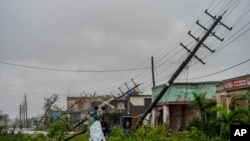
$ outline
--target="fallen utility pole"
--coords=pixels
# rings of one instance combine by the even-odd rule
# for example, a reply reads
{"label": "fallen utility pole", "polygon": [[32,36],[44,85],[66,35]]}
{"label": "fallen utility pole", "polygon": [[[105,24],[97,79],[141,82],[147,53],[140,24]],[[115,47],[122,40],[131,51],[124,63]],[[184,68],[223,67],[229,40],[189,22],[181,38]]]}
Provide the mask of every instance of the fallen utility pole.
{"label": "fallen utility pole", "polygon": [[[84,119],[74,126],[72,129],[73,130],[82,124],[86,121],[87,121],[87,118],[84,118]],[[89,113],[91,117],[97,114],[96,111],[92,113],[89,112]]]}
{"label": "fallen utility pole", "polygon": [[65,114],[72,108],[77,104],[83,99],[86,98],[81,96],[81,98],[79,99],[73,104],[64,111],[62,112],[60,116],[58,116],[56,120],[58,119],[62,119],[60,118]]}
{"label": "fallen utility pole", "polygon": [[51,107],[54,103],[55,102],[57,101],[58,95],[56,95],[47,108],[45,113],[39,121],[37,125],[38,128],[43,119],[47,114],[49,111]]}
{"label": "fallen utility pole", "polygon": [[136,85],[132,88],[127,91],[118,97],[113,100],[117,100],[121,98],[130,92],[134,89],[141,85],[142,84],[138,84]]}
{"label": "fallen utility pole", "polygon": [[[67,141],[73,138],[86,132],[87,130],[88,129],[84,129],[84,130],[78,133],[74,134],[71,136],[65,139],[64,141]],[[85,118],[71,129],[73,129],[73,130],[77,127],[89,119]],[[90,113],[89,111],[89,113],[91,117],[95,115],[96,115],[96,110],[94,113]]]}
{"label": "fallen utility pole", "polygon": [[[174,81],[179,75],[181,72],[186,66],[189,62],[195,55],[196,51],[197,52],[201,45],[205,45],[203,43],[207,38],[210,34],[214,35],[213,29],[215,28],[218,23],[219,23],[225,27],[228,28],[224,24],[220,22],[222,18],[226,11],[220,16],[217,18],[210,15],[206,9],[205,13],[207,14],[215,20],[213,24],[210,28],[211,29],[205,30],[207,31],[203,37],[202,37],[200,41],[198,37],[197,39],[198,43],[197,44],[189,55],[182,63],[176,71],[172,76],[168,82],[166,86],[166,83],[163,88],[155,99],[151,104],[146,110],[143,114],[141,118],[138,121],[136,125],[136,129],[137,128],[141,125],[142,125],[144,119],[147,115],[147,114],[151,112],[154,107],[162,97],[169,88],[170,87],[171,87]],[[189,34],[191,34],[190,31]],[[230,30],[233,28],[229,29]]]}
{"label": "fallen utility pole", "polygon": [[[121,98],[133,90],[133,89],[138,88],[138,86],[142,85],[140,84],[135,85],[133,88],[132,88],[127,91],[120,96],[116,98],[111,98],[111,99],[116,100],[120,99]],[[88,129],[84,129],[82,132],[78,133],[75,134],[71,136],[64,140],[65,141],[67,141],[73,138],[86,132],[87,130]],[[82,121],[75,125],[72,129],[73,131],[75,129],[89,119],[85,118],[82,120]],[[98,113],[95,111],[92,113],[89,112],[89,113],[91,117],[96,115]],[[109,100],[107,101],[110,101],[110,98]]]}
{"label": "fallen utility pole", "polygon": [[85,98],[83,97],[82,97],[79,99],[73,104],[63,112],[60,116],[60,117],[70,110],[72,108],[77,104],[83,99]]}
{"label": "fallen utility pole", "polygon": [[[64,122],[69,130],[73,130],[74,129],[70,126],[72,125],[70,125],[61,117],[64,115],[72,108],[77,104],[80,102],[82,101],[80,100],[82,100],[87,96],[86,94],[84,98],[82,95],[83,94],[79,94],[81,95],[81,98],[77,100],[77,101],[64,111],[63,111],[59,117],[58,115],[55,121],[59,120],[59,119]],[[94,95],[97,93],[92,94]]]}
{"label": "fallen utility pole", "polygon": [[[111,99],[115,100],[119,99],[124,96],[130,92],[134,89],[138,87],[140,84],[137,84],[137,85],[130,89],[120,96],[116,98],[111,98]],[[73,130],[82,124],[88,119],[84,118],[82,121],[77,124],[72,128]],[[97,114],[97,112],[93,112],[95,113],[88,113],[92,116],[93,116]],[[111,100],[106,100],[109,101]]]}

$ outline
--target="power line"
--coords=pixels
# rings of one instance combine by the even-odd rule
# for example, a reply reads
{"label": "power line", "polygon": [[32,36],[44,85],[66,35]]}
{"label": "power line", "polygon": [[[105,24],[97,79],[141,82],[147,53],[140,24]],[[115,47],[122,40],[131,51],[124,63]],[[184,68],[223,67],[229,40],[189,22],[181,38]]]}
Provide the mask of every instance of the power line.
{"label": "power line", "polygon": [[[239,35],[233,39],[230,38],[230,40],[227,40],[229,41],[222,43],[219,47],[215,47],[218,49],[219,48],[220,50],[221,46],[225,47],[226,46],[233,41],[240,37],[244,34],[250,30],[248,28],[247,30],[240,34],[241,35],[237,34]],[[245,10],[240,14],[242,15],[240,19],[240,20],[244,19],[242,18],[245,17],[248,12],[249,11]],[[191,62],[191,66],[193,66],[198,63],[195,61],[192,63]],[[240,30],[235,30],[237,31],[233,36],[233,37],[238,33],[240,33]],[[250,23],[247,23],[247,24],[242,27],[244,28]],[[205,54],[210,54],[209,57],[210,55],[211,57],[211,53],[207,53]],[[232,6],[233,8],[232,9],[236,8],[234,7],[236,6]],[[160,78],[163,79],[161,78],[165,78],[161,76]],[[211,43],[216,43],[214,41]],[[168,73],[168,77],[169,75],[171,73]],[[239,3],[235,4],[238,5],[238,4]],[[203,51],[199,52],[202,53],[202,52]],[[181,59],[180,57],[179,59]],[[171,64],[170,66],[172,66]]]}
{"label": "power line", "polygon": [[103,72],[118,72],[129,71],[133,71],[145,69],[149,69],[150,67],[137,68],[125,69],[121,69],[105,70],[78,70],[64,69],[48,68],[43,67],[31,66],[18,64],[5,62],[0,61],[1,65],[2,64],[8,65],[21,67],[35,69],[43,70],[52,71],[57,71],[72,72],[90,72],[94,73]]}
{"label": "power line", "polygon": [[[155,63],[159,66],[161,66],[164,64],[161,62],[166,62],[164,61],[170,62],[170,59],[171,61],[173,57],[176,58],[178,57],[177,61],[171,62],[168,67],[168,68],[163,71],[160,72],[160,75],[155,76],[160,79],[157,81],[164,80],[167,78],[163,79],[165,77],[169,78],[173,72],[172,71],[175,67],[174,63],[175,64],[183,58],[184,54],[180,54],[181,50],[177,51],[176,52],[176,48],[177,47],[173,48],[173,44],[167,44],[172,46],[172,48],[167,47],[169,49],[165,55],[157,58],[161,58]],[[234,2],[232,3],[227,3],[225,0],[224,6],[217,12],[223,11],[223,12],[227,9],[228,9],[227,16],[231,15],[231,14],[235,8],[239,5],[239,2],[232,1]],[[239,35],[239,34],[241,30],[236,30],[236,33],[231,37],[235,37],[234,39],[231,39],[221,44],[216,45],[216,48],[219,49],[222,47],[224,47],[231,43],[233,41],[237,39],[248,31],[249,29]],[[249,8],[249,4],[248,7],[241,12],[241,15],[239,19],[238,17],[238,22],[239,24],[241,20],[242,21],[249,11],[248,8]],[[219,42],[216,40],[211,40],[210,43],[215,44]],[[228,31],[227,31],[223,33],[223,36],[228,36]],[[191,64],[190,62],[191,66],[192,66],[197,63],[194,60]],[[209,21],[207,21],[206,20],[205,25],[209,24]],[[194,33],[198,33],[199,29],[194,31]],[[181,38],[182,40],[189,41],[188,39]],[[212,8],[211,12],[215,11],[215,8]],[[236,29],[236,24],[232,24],[234,25],[234,29]],[[209,56],[211,56],[211,54],[212,53],[207,53],[205,54],[210,54]],[[199,52],[204,54],[202,50]],[[150,84],[149,84],[145,86],[150,86]],[[238,34],[237,38],[236,35],[236,34]],[[193,42],[189,42],[187,43],[191,43]],[[171,49],[175,49],[175,51],[173,50]],[[217,31],[219,29],[218,27]],[[218,4],[215,5],[217,6]],[[247,25],[243,26],[244,27]],[[149,79],[148,82],[150,79],[149,77]],[[157,69],[156,71],[158,71]],[[144,84],[146,84],[145,82]],[[173,55],[170,55],[171,54]],[[164,77],[163,76],[164,74]]]}
{"label": "power line", "polygon": [[[178,47],[173,44],[177,41],[182,40],[189,42],[190,37],[185,37],[183,33],[184,32],[180,32],[170,43],[170,41],[166,44],[164,45],[158,50],[154,53],[160,55],[155,59],[157,59],[156,64],[157,66],[161,66],[165,63],[167,63],[165,61],[169,62],[170,66],[166,69],[168,71],[162,70],[157,77],[158,78],[165,78],[161,76],[167,76],[168,79],[170,74],[171,75],[176,66],[175,65],[180,62],[183,58],[182,49],[175,49]],[[143,72],[141,71],[136,71],[136,74],[132,74],[136,77],[131,77],[143,81],[146,79],[146,82],[151,79],[150,77],[146,77],[150,72],[150,67],[141,68],[137,68],[142,65],[146,63],[144,62],[136,68],[133,69],[115,70],[71,70],[57,69],[45,68],[29,66],[23,65],[19,67],[27,67],[37,69],[49,70],[56,71],[80,72],[110,72],[121,71],[125,71],[129,72],[125,74],[115,81],[108,85],[109,87],[104,89],[109,89],[115,87],[115,86],[109,86],[111,85],[119,81],[120,83],[122,78],[128,77],[128,73],[132,75],[130,71],[137,70],[143,70]],[[237,5],[236,2],[230,4],[231,2],[227,3],[227,1],[225,1],[223,5],[222,1],[217,2],[213,1],[209,6],[207,9],[212,9],[208,11],[214,12],[217,8],[222,2],[222,5],[218,12],[223,11],[226,9],[231,9],[230,11],[234,10],[234,5]],[[193,31],[196,26],[192,23],[192,24],[188,26],[185,30],[190,29]],[[206,18],[203,13],[199,18],[203,19],[206,24],[209,24],[209,22],[205,22]],[[174,59],[171,57],[180,57],[174,62],[173,62],[168,61]],[[194,33],[199,32],[197,31],[202,31],[199,27]],[[244,16],[239,17],[243,17],[239,19],[244,19]],[[231,12],[228,13],[227,16],[230,15]],[[245,13],[244,15],[248,14],[244,12]],[[217,42],[213,42],[211,43],[215,43]]]}
{"label": "power line", "polygon": [[[219,45],[216,45],[216,48],[220,50],[221,48],[226,46],[235,40],[242,36],[250,30],[248,29],[240,33],[241,29],[240,30],[236,30],[236,33],[232,35],[233,39],[231,38],[225,42]],[[158,75],[157,78],[161,78],[157,81],[164,80],[167,78],[164,78],[166,76],[168,78],[170,77],[173,72],[172,73],[169,69],[173,70],[171,69],[175,66],[172,66],[178,62],[178,60],[179,60],[183,58],[184,57],[180,57],[173,63],[169,64],[170,66],[166,69],[169,71],[162,71],[160,74],[162,75]],[[232,12],[232,11],[240,4],[235,2],[231,5],[227,4],[228,9],[230,9],[228,14],[226,15],[229,16]],[[248,13],[250,11],[248,10],[249,6],[248,4],[248,7],[242,11],[240,18],[238,18],[241,22]],[[163,56],[163,57],[159,60],[163,62],[167,56],[171,56],[169,54],[173,53],[172,49],[170,53],[168,50],[168,55]],[[176,51],[176,53],[171,57],[169,57],[168,61],[169,63],[170,58],[175,57],[176,57],[177,53],[178,53],[179,55],[180,51]],[[211,41],[212,44],[218,43],[216,39],[215,41]],[[194,61],[191,64],[192,66],[198,62]],[[247,25],[248,25],[249,21],[247,24],[243,26],[244,30]],[[229,31],[223,33],[223,37],[224,35],[228,35],[230,34],[225,34]],[[234,29],[236,29],[236,24],[232,24],[234,25]],[[162,66],[163,65],[159,65],[158,63],[158,66]],[[225,9],[221,11],[223,11],[227,8],[223,8]],[[202,51],[199,53],[203,53]],[[239,35],[236,37],[234,36]],[[208,56],[211,56],[211,52],[210,55]],[[208,54],[210,53],[205,53]],[[165,75],[164,74],[168,73]],[[148,86],[151,84],[147,85]],[[214,11],[213,9],[212,11]],[[207,21],[206,23],[208,23]],[[240,23],[239,21],[238,23]],[[205,58],[207,58],[206,56]],[[157,64],[158,62],[159,62],[158,60]]]}
{"label": "power line", "polygon": [[[250,61],[250,58],[242,62],[227,68],[219,71],[217,72],[202,76],[191,78],[189,78],[189,80],[191,79],[194,80],[192,79],[197,79],[206,77],[218,74],[228,70],[232,69],[245,63],[249,61]],[[180,79],[178,80],[182,80],[184,79]]]}
{"label": "power line", "polygon": [[[168,54],[173,54],[175,49],[176,49],[176,46],[172,45],[177,42],[179,41],[177,40],[183,39],[186,35],[186,31],[187,31],[194,28],[195,27],[195,23],[194,25],[193,22],[186,27],[185,27],[184,31],[182,31],[179,33],[173,38],[162,45],[158,50],[154,52],[151,56],[158,56],[156,61],[155,61],[158,67],[159,66],[164,65],[164,60],[162,59],[166,58],[166,56],[171,56]],[[143,75],[144,76],[150,74],[150,72],[149,70],[146,70],[142,73],[137,71],[137,74],[136,74],[132,77],[136,79],[142,79],[146,78],[141,76]],[[198,19],[202,18],[203,19],[205,18],[204,13],[199,16],[199,17],[194,20],[195,22]],[[213,0],[213,2],[206,8],[209,9],[214,4],[215,0]],[[166,52],[163,50],[167,50],[167,54],[167,55],[165,54]],[[123,75],[122,78],[126,76],[128,75]],[[180,50],[176,52],[178,53],[182,50]],[[160,61],[162,62],[161,64],[159,63]],[[113,84],[115,81],[111,83]],[[145,64],[145,63],[146,62],[142,63]],[[164,59],[167,60],[169,59]],[[116,79],[119,80],[121,79]],[[215,5],[217,5],[216,3]],[[169,47],[166,47],[167,46]],[[140,78],[137,78],[138,77]]]}

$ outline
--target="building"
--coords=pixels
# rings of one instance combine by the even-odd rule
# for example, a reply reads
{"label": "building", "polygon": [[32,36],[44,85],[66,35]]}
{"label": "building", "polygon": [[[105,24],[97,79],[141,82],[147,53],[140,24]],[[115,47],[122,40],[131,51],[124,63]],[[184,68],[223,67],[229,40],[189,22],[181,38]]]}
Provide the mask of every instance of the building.
{"label": "building", "polygon": [[[114,124],[120,124],[120,120],[122,116],[132,116],[133,118],[133,124],[137,121],[139,117],[151,103],[152,102],[151,95],[152,94],[140,94],[136,91],[132,91],[134,92],[129,93],[118,99],[114,97],[110,96],[106,96],[84,97],[67,97],[67,107],[68,111],[63,113],[68,114],[76,119],[82,119],[86,114],[89,110],[97,110],[97,114],[99,116],[105,116],[106,120],[108,120],[109,123]],[[100,108],[96,109],[96,107]]]}
{"label": "building", "polygon": [[138,116],[142,114],[150,105],[152,102],[152,95],[147,94],[143,94],[139,95],[139,94],[137,95],[132,95],[130,98],[130,110],[131,108],[130,112],[131,111],[130,115],[133,116]]}
{"label": "building", "polygon": [[[210,82],[199,82],[179,83],[175,83],[168,89],[152,111],[152,119],[151,124],[152,126],[156,126],[161,123],[168,123],[172,129],[178,129],[176,130],[185,129],[188,125],[189,121],[191,121],[193,117],[198,117],[199,114],[197,110],[190,105],[191,101],[195,100],[194,99],[192,92],[193,93],[199,94],[206,93],[206,98],[208,99],[212,99],[216,100],[216,85],[221,84],[221,82],[219,81],[214,81]],[[164,85],[158,85],[160,86],[153,87],[152,90],[152,100],[154,101],[157,96],[160,92],[163,89]]]}
{"label": "building", "polygon": [[[148,91],[147,93],[143,93],[139,94],[140,93],[135,93],[129,97],[129,102],[130,104],[128,108],[131,108],[129,109],[130,113],[129,116],[132,116],[132,125],[135,125],[140,117],[144,112],[150,105],[152,102],[152,93],[151,95]],[[127,112],[127,107],[126,110]]]}
{"label": "building", "polygon": [[248,106],[248,102],[250,102],[245,96],[246,96],[246,94],[250,92],[250,75],[243,75],[245,76],[241,76],[224,80],[223,80],[221,85],[219,85],[216,87],[217,95],[217,104],[226,107],[228,110],[232,110],[236,108],[247,108]]}
{"label": "building", "polygon": [[92,95],[94,96],[77,97],[67,97],[67,109],[63,114],[71,115],[69,116],[75,119],[75,120],[79,120],[83,118],[88,112],[89,111],[94,110],[96,106],[100,105],[103,101],[106,101],[112,98],[112,96],[106,95],[100,96]]}

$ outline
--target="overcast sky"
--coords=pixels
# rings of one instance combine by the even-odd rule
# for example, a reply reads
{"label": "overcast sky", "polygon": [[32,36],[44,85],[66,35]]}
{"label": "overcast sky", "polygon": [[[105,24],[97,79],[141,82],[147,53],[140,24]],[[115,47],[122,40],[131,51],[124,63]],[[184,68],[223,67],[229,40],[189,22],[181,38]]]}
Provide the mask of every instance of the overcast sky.
{"label": "overcast sky", "polygon": [[96,1],[87,0],[0,0],[0,109],[12,118],[17,117],[19,113],[19,105],[23,103],[25,93],[28,97],[28,117],[42,115],[43,97],[49,97],[54,93],[60,95],[59,105],[66,110],[66,96],[79,96],[82,92],[91,93],[96,92],[100,95],[120,92],[118,86],[124,91],[128,90],[123,83],[128,83],[129,87],[133,87],[132,77],[136,83],[144,83],[139,87],[143,91],[149,90],[152,86],[150,63],[151,56],[154,56],[155,64],[156,85],[166,83],[171,75],[188,54],[179,44],[183,43],[191,50],[197,42],[186,33],[190,30],[197,37],[201,38],[205,31],[195,23],[197,19],[208,28],[214,20],[203,12],[207,9],[213,15],[219,16],[228,8],[228,12],[223,17],[222,22],[229,27],[234,26],[231,32],[220,24],[215,30],[217,35],[226,39],[222,42],[212,36],[206,42],[209,47],[217,51],[213,54],[203,47],[197,54],[207,65],[203,65],[193,58],[188,69],[184,70],[177,81],[217,81],[248,74],[250,73],[250,65],[249,61],[243,64],[218,74],[196,79],[191,79],[215,73],[248,60],[250,51],[249,43],[249,0],[224,1],[204,0],[160,0],[156,1],[150,0],[102,0]]}

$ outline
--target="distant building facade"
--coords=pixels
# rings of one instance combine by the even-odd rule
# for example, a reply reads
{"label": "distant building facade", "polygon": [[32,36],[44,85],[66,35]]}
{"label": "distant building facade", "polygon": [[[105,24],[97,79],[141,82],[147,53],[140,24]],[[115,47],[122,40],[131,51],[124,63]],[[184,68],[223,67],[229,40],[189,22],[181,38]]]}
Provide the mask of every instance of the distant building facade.
{"label": "distant building facade", "polygon": [[225,107],[229,110],[232,110],[236,108],[247,108],[248,104],[249,101],[250,103],[250,100],[246,98],[242,98],[249,92],[250,92],[250,75],[243,75],[245,76],[241,76],[224,80],[221,82],[223,82],[222,84],[217,86],[216,88],[217,94],[217,104]]}
{"label": "distant building facade", "polygon": [[67,97],[67,111],[66,111],[62,114],[66,114],[70,116],[75,118],[76,119],[82,119],[88,112],[89,111],[94,110],[96,106],[100,105],[103,101],[107,101],[107,100],[112,98],[113,97],[108,95],[104,95],[102,96],[94,96],[76,97]]}
{"label": "distant building facade", "polygon": [[130,97],[130,110],[131,108],[130,112],[131,111],[130,115],[133,116],[138,116],[142,114],[149,106],[152,102],[152,95],[134,95]]}
{"label": "distant building facade", "polygon": [[132,116],[132,125],[135,125],[140,117],[150,105],[152,102],[152,94],[145,93],[139,94],[140,93],[136,93],[132,95],[131,95],[129,99],[130,107],[129,105],[130,110],[130,114],[128,115]]}
{"label": "distant building facade", "polygon": [[[97,110],[97,115],[99,116],[100,115],[105,116],[107,120],[111,123],[118,124],[120,123],[120,118],[123,116],[132,116],[133,118],[133,124],[137,121],[139,117],[151,103],[152,99],[151,100],[152,95],[150,94],[140,94],[136,91],[134,91],[118,99],[114,97],[108,95],[104,96],[86,97],[67,97],[67,112],[63,112],[66,114],[73,116],[77,119],[80,119],[84,117],[88,111],[93,110]],[[103,101],[109,101],[108,104],[104,104]],[[96,109],[95,108],[99,106],[99,107],[100,108]],[[113,98],[113,100],[109,100],[112,99]],[[116,119],[116,121],[113,120]]]}

